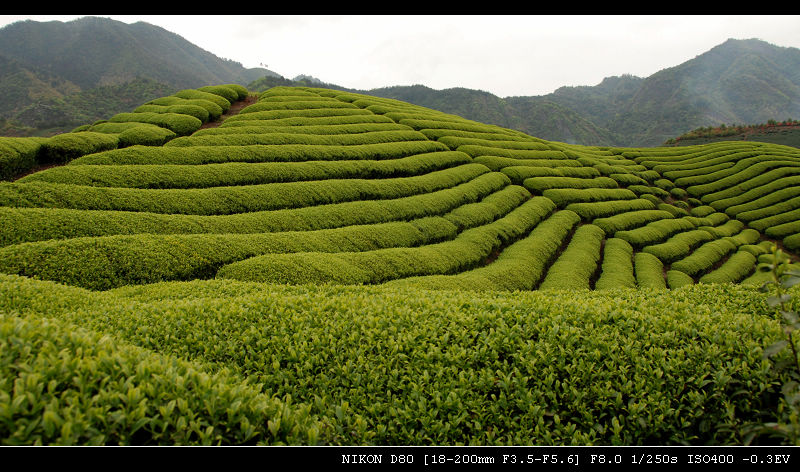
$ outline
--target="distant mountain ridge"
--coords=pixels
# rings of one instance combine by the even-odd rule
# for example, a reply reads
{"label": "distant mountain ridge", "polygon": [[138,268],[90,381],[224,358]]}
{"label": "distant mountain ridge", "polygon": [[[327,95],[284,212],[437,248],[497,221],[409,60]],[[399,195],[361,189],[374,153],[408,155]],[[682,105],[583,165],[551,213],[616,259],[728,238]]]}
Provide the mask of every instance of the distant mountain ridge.
{"label": "distant mountain ridge", "polygon": [[543,139],[584,145],[654,146],[697,127],[729,123],[754,123],[800,116],[800,49],[780,47],[756,39],[730,40],[680,65],[662,70],[646,78],[625,75],[607,78],[595,86],[561,87],[549,95],[499,98],[486,92],[463,89],[434,90],[419,86],[393,87],[372,90],[365,93],[408,101],[415,104],[461,115],[473,120],[514,128]]}

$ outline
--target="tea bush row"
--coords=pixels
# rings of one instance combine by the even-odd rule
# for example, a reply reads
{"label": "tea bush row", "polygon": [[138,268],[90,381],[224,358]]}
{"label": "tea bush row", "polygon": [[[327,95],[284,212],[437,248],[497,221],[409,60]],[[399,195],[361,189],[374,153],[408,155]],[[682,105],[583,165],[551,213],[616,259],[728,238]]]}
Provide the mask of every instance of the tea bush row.
{"label": "tea bush row", "polygon": [[573,211],[561,210],[552,214],[533,228],[529,235],[503,249],[494,261],[486,265],[451,275],[435,275],[411,277],[387,282],[383,286],[404,288],[409,287],[431,290],[457,290],[486,291],[507,290],[511,291],[534,290],[538,286],[565,239],[570,236],[575,225],[580,222],[580,218]]}
{"label": "tea bush row", "polygon": [[739,250],[733,254],[718,268],[700,277],[699,283],[738,283],[752,273],[756,265],[756,256],[745,250]]}
{"label": "tea bush row", "polygon": [[240,122],[238,126],[232,126],[201,129],[194,133],[193,136],[227,135],[236,134],[256,134],[279,133],[313,134],[318,135],[352,134],[381,131],[396,131],[400,130],[409,131],[410,128],[394,123],[379,122],[375,123],[365,123],[314,125],[291,125],[283,126],[270,124],[252,125],[243,125],[251,122]]}
{"label": "tea bush row", "polygon": [[218,104],[212,101],[204,99],[192,99],[182,98],[175,96],[167,96],[154,99],[141,106],[151,105],[168,107],[175,106],[185,106],[187,105],[198,106],[206,110],[208,114],[208,121],[216,121],[220,119],[224,112],[222,107]]}
{"label": "tea bush row", "polygon": [[8,224],[0,225],[0,246],[41,240],[124,234],[253,233],[328,229],[353,225],[363,225],[410,220],[454,212],[447,217],[456,225],[464,225],[470,218],[465,209],[456,209],[479,201],[496,192],[503,192],[499,204],[511,204],[531,195],[521,187],[510,188],[507,178],[499,173],[487,173],[465,183],[433,192],[394,199],[376,200],[364,200],[300,208],[215,216],[207,216],[120,211],[84,210],[49,208],[28,208],[0,207],[0,218]]}
{"label": "tea bush row", "polygon": [[151,165],[74,165],[47,169],[17,180],[21,182],[44,181],[48,182],[102,187],[154,188],[204,188],[218,186],[251,185],[268,183],[336,179],[373,179],[412,176],[465,164],[472,162],[468,155],[454,151],[418,154],[389,160],[354,160],[250,163],[242,162],[196,165],[157,164]]}
{"label": "tea bush row", "polygon": [[636,288],[636,279],[634,274],[633,259],[633,248],[627,241],[617,238],[609,238],[604,241],[602,259],[601,272],[594,286],[595,290],[610,290],[622,288]]}
{"label": "tea bush row", "polygon": [[501,169],[501,171],[510,177],[515,184],[521,185],[525,179],[536,177],[565,177],[589,179],[591,178],[600,177],[600,173],[596,169],[589,167],[554,167],[532,166],[509,166]]}
{"label": "tea bush row", "polygon": [[42,145],[48,138],[41,138],[35,137],[29,138],[7,137],[0,137],[0,181],[5,180],[10,180],[22,174],[31,170],[37,166],[40,159],[39,157]]}
{"label": "tea bush row", "polygon": [[618,200],[632,200],[637,198],[636,194],[627,189],[616,188],[612,189],[591,188],[589,189],[549,189],[542,192],[543,196],[551,199],[560,207],[564,207],[572,203],[583,202],[594,202]]}
{"label": "tea bush row", "polygon": [[[352,114],[348,115],[324,116],[303,117],[299,116],[268,119],[231,121],[234,115],[223,121],[217,129],[222,130],[229,130],[239,127],[246,127],[244,128],[273,126],[280,127],[290,127],[301,126],[299,127],[341,125],[375,124],[379,123],[386,124],[390,124],[394,126],[402,126],[381,115],[359,114]],[[202,130],[198,132],[206,132]]]}
{"label": "tea bush row", "polygon": [[240,146],[263,145],[313,145],[338,146],[417,141],[427,140],[424,135],[412,130],[397,130],[395,131],[378,131],[353,134],[335,134],[331,135],[288,133],[236,134],[223,134],[179,137],[171,141],[164,146],[186,147],[191,146]]}
{"label": "tea bush row", "polygon": [[293,182],[240,186],[203,188],[199,189],[141,189],[81,186],[43,182],[11,183],[0,183],[0,206],[68,208],[92,210],[118,210],[176,214],[219,215],[310,206],[369,199],[388,199],[424,193],[451,187],[468,181],[490,171],[484,166],[472,163],[415,176],[384,179],[331,179],[319,181]]}
{"label": "tea bush row", "polygon": [[528,189],[534,194],[542,194],[545,190],[554,189],[615,189],[619,188],[617,182],[607,177],[582,178],[578,177],[532,177],[523,180],[523,186]]}
{"label": "tea bush row", "polygon": [[412,221],[352,226],[324,230],[249,234],[175,234],[171,235],[139,234],[41,241],[0,248],[0,272],[59,282],[64,284],[99,290],[134,284],[144,284],[173,280],[207,279],[213,277],[222,266],[263,254],[312,251],[327,251],[335,253],[346,251],[359,252],[397,246],[415,246],[456,237],[456,226],[441,217],[430,217]]}
{"label": "tea bush row", "polygon": [[625,230],[616,232],[614,236],[625,240],[631,244],[634,248],[642,248],[646,246],[653,245],[664,241],[671,236],[677,233],[695,229],[695,225],[690,221],[684,218],[672,218],[670,219],[661,219],[631,230]]}
{"label": "tea bush row", "polygon": [[597,218],[611,217],[615,215],[633,211],[652,210],[656,209],[656,205],[652,202],[646,199],[641,198],[639,199],[613,200],[590,202],[583,202],[569,203],[566,207],[566,209],[573,211],[580,215],[582,219],[591,221]]}
{"label": "tea bush row", "polygon": [[637,210],[620,213],[615,214],[611,216],[593,219],[592,223],[604,230],[605,234],[612,235],[619,231],[630,230],[658,220],[674,218],[672,214],[663,210],[648,209],[646,210]]}
{"label": "tea bush row", "polygon": [[534,198],[526,202],[498,220],[478,227],[465,230],[452,240],[413,248],[393,248],[370,251],[329,253],[315,252],[284,254],[268,254],[225,266],[219,270],[218,277],[249,281],[288,283],[309,283],[332,282],[340,284],[374,284],[405,277],[439,274],[450,274],[464,271],[480,263],[503,244],[516,240],[534,227],[553,210],[552,202],[543,198]]}
{"label": "tea bush row", "polygon": [[450,151],[447,147],[440,143],[429,141],[403,142],[371,144],[359,144],[347,146],[303,145],[206,146],[178,147],[159,147],[137,146],[84,156],[71,162],[72,165],[163,164],[172,164],[189,165],[234,162],[283,162],[353,160],[371,160],[394,159],[419,154],[438,151]]}
{"label": "tea bush row", "polygon": [[330,119],[335,117],[374,116],[369,111],[357,108],[312,108],[314,109],[286,110],[273,110],[252,112],[243,114],[241,113],[228,117],[224,123],[229,126],[239,122],[247,122],[252,125],[254,120],[258,125],[258,123],[265,120],[307,118],[321,117]]}
{"label": "tea bush row", "polygon": [[192,116],[198,119],[203,123],[210,121],[210,114],[207,109],[198,105],[181,104],[165,106],[166,105],[146,104],[138,107],[133,110],[134,113],[167,113],[180,114]]}
{"label": "tea bush row", "polygon": [[583,168],[579,162],[569,159],[517,159],[499,156],[492,156],[482,155],[474,158],[474,161],[485,165],[491,169],[498,171],[515,166],[528,167],[568,168]]}
{"label": "tea bush row", "polygon": [[600,227],[590,224],[585,224],[577,228],[566,248],[547,271],[544,279],[538,290],[558,289],[587,290],[591,288],[590,284],[600,258],[601,247],[605,234]]}
{"label": "tea bush row", "polygon": [[113,338],[106,333],[86,329],[60,319],[51,319],[40,314],[23,316],[2,309],[0,320],[0,402],[6,415],[0,425],[0,442],[4,445],[45,445],[62,446],[91,445],[144,446],[167,445],[239,445],[274,444],[317,445],[326,426],[308,414],[308,407],[296,407],[287,399],[272,398],[240,375],[212,370],[202,363],[187,361]]}

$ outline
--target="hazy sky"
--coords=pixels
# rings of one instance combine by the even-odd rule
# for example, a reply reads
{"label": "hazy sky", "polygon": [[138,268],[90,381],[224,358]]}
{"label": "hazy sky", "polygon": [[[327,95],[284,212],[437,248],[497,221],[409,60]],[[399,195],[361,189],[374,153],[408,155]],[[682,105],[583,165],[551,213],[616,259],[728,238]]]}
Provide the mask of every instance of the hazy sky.
{"label": "hazy sky", "polygon": [[629,74],[644,77],[694,58],[729,39],[761,39],[778,46],[800,48],[800,16],[723,16],[709,15],[687,16],[526,16],[467,15],[463,16],[359,16],[202,16],[140,16],[99,14],[67,16],[0,16],[0,26],[23,19],[39,21],[66,21],[83,16],[105,17],[128,23],[143,21],[165,28],[217,56],[237,61],[247,68],[263,65],[288,79],[305,73],[325,82],[363,90],[387,86],[421,84],[437,89],[463,87],[487,91],[499,96],[544,95],[561,86],[596,85],[605,77]]}

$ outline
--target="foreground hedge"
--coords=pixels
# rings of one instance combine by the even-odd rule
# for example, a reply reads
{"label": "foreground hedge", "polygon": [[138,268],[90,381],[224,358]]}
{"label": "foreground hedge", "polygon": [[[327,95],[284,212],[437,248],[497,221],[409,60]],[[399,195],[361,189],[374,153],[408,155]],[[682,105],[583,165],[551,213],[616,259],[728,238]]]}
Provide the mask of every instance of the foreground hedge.
{"label": "foreground hedge", "polygon": [[206,366],[157,353],[63,321],[34,316],[24,318],[0,310],[0,403],[5,413],[0,426],[0,443],[4,445],[147,445],[170,444],[199,445],[316,444],[322,425],[308,415],[308,407],[296,409],[289,402],[270,397],[238,375],[209,371]]}
{"label": "foreground hedge", "polygon": [[[388,289],[384,287],[276,286],[219,281],[163,284],[96,293],[16,277],[0,276],[0,311],[5,313],[0,335],[5,343],[0,351],[0,405],[19,404],[10,420],[0,422],[0,438],[26,443],[116,443],[177,444],[199,443],[201,430],[215,445],[281,441],[293,444],[398,445],[741,445],[741,431],[750,423],[772,422],[780,385],[762,349],[783,335],[757,290],[701,284],[676,291],[522,292],[512,294]],[[276,400],[291,395],[291,407]],[[11,368],[19,361],[33,370]],[[261,383],[260,392],[247,386]]]}

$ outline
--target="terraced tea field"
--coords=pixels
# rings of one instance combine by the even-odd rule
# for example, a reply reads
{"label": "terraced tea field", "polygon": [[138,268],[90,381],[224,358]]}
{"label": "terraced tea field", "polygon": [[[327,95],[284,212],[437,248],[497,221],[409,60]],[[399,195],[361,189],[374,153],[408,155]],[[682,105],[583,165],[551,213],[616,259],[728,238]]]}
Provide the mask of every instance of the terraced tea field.
{"label": "terraced tea field", "polygon": [[[125,123],[163,124],[165,116],[196,114],[191,128],[176,128],[160,142],[121,143],[0,185],[0,348],[0,437],[4,443],[186,444],[736,444],[776,440],[751,434],[753,424],[775,420],[782,380],[762,357],[763,347],[782,336],[778,316],[757,289],[770,275],[757,267],[772,260],[771,245],[777,244],[795,259],[800,249],[800,149],[744,141],[664,148],[587,147],[549,141],[393,100],[311,87],[275,87],[216,127],[200,129],[200,122],[216,119],[193,92],[157,100],[117,119]],[[243,97],[220,86],[201,91],[222,98],[222,111]],[[103,133],[115,120],[70,133]]]}

